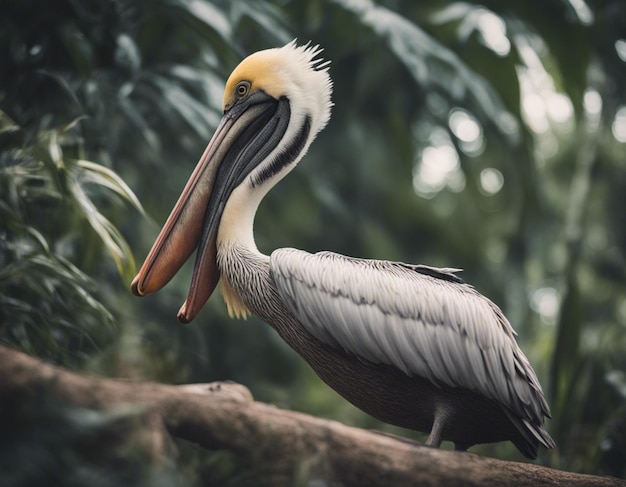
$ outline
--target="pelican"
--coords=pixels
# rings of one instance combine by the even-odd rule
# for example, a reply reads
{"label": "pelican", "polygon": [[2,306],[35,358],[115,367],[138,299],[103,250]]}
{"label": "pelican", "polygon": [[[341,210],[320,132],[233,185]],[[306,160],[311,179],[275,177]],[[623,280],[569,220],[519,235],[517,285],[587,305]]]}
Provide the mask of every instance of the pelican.
{"label": "pelican", "polygon": [[452,441],[457,450],[465,450],[473,445],[510,440],[527,458],[536,458],[539,446],[552,449],[555,444],[543,425],[550,412],[535,372],[515,341],[515,332],[499,308],[456,275],[457,270],[378,260],[359,259],[328,252],[312,254],[296,249],[277,249],[268,256],[258,251],[253,234],[254,216],[261,201],[271,188],[296,166],[330,118],[332,83],[328,74],[329,62],[322,59],[320,46],[298,46],[294,41],[281,48],[259,51],[242,60],[227,80],[223,101],[223,117],[132,285],[132,293],[141,297],[163,288],[197,247],[189,293],[177,316],[186,323],[195,317],[221,280],[222,292],[230,317],[246,317],[252,312],[268,324],[304,359],[324,382],[360,409],[381,421],[430,434],[425,444],[438,448],[443,440]]}

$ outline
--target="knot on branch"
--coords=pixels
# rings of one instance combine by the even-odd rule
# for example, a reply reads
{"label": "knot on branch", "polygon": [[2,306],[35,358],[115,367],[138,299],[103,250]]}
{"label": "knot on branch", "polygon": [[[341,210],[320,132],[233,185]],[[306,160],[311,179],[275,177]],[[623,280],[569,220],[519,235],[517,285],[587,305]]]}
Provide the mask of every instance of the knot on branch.
{"label": "knot on branch", "polygon": [[253,395],[248,388],[243,385],[229,381],[218,381],[209,383],[188,384],[176,386],[186,393],[208,396],[216,396],[221,399],[228,399],[245,403],[254,401]]}

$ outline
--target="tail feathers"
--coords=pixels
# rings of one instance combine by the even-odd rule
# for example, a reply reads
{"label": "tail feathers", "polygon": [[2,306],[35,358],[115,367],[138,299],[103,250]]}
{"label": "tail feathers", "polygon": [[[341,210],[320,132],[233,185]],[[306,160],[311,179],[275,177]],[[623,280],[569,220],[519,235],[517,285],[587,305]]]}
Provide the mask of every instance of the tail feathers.
{"label": "tail feathers", "polygon": [[520,433],[520,437],[512,440],[518,450],[528,458],[533,459],[537,458],[539,445],[547,449],[554,449],[556,445],[553,439],[541,424],[533,423],[524,418],[518,418],[509,413],[509,418]]}

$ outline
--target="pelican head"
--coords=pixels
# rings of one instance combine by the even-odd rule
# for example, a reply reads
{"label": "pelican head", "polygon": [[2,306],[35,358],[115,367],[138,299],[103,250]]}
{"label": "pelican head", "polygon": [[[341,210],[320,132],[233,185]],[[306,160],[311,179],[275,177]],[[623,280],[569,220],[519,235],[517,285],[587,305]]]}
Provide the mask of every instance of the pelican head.
{"label": "pelican head", "polygon": [[328,72],[329,63],[318,57],[321,51],[317,46],[298,46],[294,41],[281,48],[264,50],[250,55],[237,66],[227,81],[223,101],[223,117],[140,270],[131,285],[132,292],[139,297],[159,290],[170,280],[198,246],[189,294],[178,314],[179,321],[187,322],[193,319],[213,292],[220,276],[217,264],[218,243],[236,239],[253,246],[252,225],[258,205],[267,192],[294,167],[306,152],[312,141],[328,122],[330,115],[332,85]]}

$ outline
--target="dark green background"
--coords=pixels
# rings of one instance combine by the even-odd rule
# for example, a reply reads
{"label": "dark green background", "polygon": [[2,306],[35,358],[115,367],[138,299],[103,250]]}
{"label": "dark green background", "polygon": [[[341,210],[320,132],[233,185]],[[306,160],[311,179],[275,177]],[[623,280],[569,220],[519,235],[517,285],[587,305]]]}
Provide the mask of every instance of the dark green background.
{"label": "dark green background", "polygon": [[[188,290],[190,265],[158,294],[139,300],[129,295],[129,283],[179,194],[220,117],[223,83],[237,62],[253,51],[282,45],[293,39],[322,45],[334,84],[333,117],[298,168],[266,197],[256,218],[256,239],[262,252],[285,246],[464,269],[463,278],[502,307],[518,333],[519,343],[536,369],[554,415],[547,425],[559,448],[542,454],[540,462],[563,469],[625,476],[626,438],[626,52],[626,4],[620,0],[487,1],[479,4],[442,1],[332,1],[50,0],[0,1],[0,339],[27,352],[80,371],[177,383],[231,379],[247,385],[259,400],[356,425],[423,437],[378,424],[330,391],[268,327],[256,319],[230,321],[218,292],[194,322],[182,327],[174,317]],[[244,466],[231,456],[199,452],[183,444],[168,474],[182,484],[216,483],[245,486]],[[443,147],[458,161],[441,185],[420,192],[415,190],[430,147]],[[450,128],[450,114],[461,108],[483,137],[478,150],[469,150]],[[508,459],[521,459],[511,444],[475,447],[476,452]],[[51,409],[43,419],[61,414],[78,433],[92,427],[70,412]],[[17,435],[27,448],[46,441],[46,428],[33,426],[29,435]],[[492,194],[480,175],[502,176],[502,188]],[[529,119],[521,107],[540,107],[549,114]],[[50,435],[61,446],[72,447],[72,434]],[[159,483],[139,468],[133,483]],[[50,468],[71,469],[86,461],[73,458]],[[106,457],[96,466],[87,466],[107,470]],[[140,212],[132,190],[146,211]]]}

